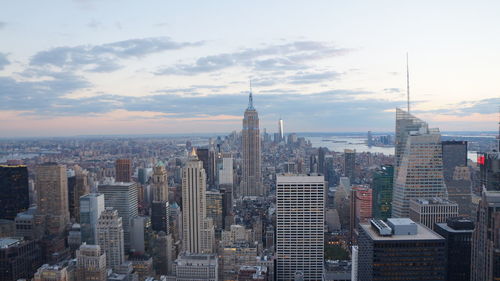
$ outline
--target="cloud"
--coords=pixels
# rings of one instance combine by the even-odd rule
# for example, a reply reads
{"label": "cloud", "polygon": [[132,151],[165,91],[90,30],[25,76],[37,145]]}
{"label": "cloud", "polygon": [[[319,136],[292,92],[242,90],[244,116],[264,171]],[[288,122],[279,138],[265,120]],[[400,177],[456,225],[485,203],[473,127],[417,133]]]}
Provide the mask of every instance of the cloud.
{"label": "cloud", "polygon": [[291,84],[308,84],[321,82],[326,81],[330,81],[337,80],[341,75],[340,73],[333,71],[327,71],[325,72],[319,72],[315,73],[311,72],[299,72],[289,78]]}
{"label": "cloud", "polygon": [[416,112],[423,113],[431,113],[443,115],[449,115],[458,116],[462,117],[467,116],[474,114],[491,114],[498,113],[498,109],[500,105],[500,98],[491,98],[475,101],[465,101],[458,103],[452,104],[448,104],[445,108],[430,110],[415,110]]}
{"label": "cloud", "polygon": [[308,68],[307,64],[311,61],[333,56],[343,55],[351,50],[339,48],[323,42],[307,41],[298,41],[280,45],[273,45],[260,48],[250,48],[231,53],[225,53],[197,58],[193,63],[180,63],[173,66],[169,66],[161,68],[155,73],[158,75],[194,75],[222,70],[227,68],[239,66],[249,68],[254,71],[269,71],[292,70],[299,70]]}
{"label": "cloud", "polygon": [[68,70],[76,70],[78,69],[91,72],[111,72],[124,67],[118,63],[120,59],[139,58],[151,54],[171,50],[176,50],[192,46],[199,46],[204,42],[176,42],[167,37],[151,37],[153,38],[132,39],[110,43],[99,45],[84,45],[72,47],[57,47],[44,51],[38,52],[31,58],[30,65],[33,66],[43,67],[52,66]]}
{"label": "cloud", "polygon": [[399,93],[402,91],[398,88],[387,88],[383,89],[385,91],[383,92],[390,93]]}
{"label": "cloud", "polygon": [[6,27],[7,25],[7,23],[2,21],[0,21],[0,29],[2,29]]}
{"label": "cloud", "polygon": [[6,67],[5,66],[10,64],[10,62],[7,58],[7,54],[1,53],[0,54],[0,70],[2,70]]}

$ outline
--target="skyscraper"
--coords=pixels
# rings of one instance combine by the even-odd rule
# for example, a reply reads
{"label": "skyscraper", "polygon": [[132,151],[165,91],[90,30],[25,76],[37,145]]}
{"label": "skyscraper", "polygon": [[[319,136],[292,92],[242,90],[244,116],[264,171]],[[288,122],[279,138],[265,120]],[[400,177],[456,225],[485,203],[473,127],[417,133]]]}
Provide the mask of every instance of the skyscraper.
{"label": "skyscraper", "polygon": [[344,176],[349,178],[351,183],[355,181],[356,175],[355,176],[356,168],[356,150],[346,149],[344,151]]}
{"label": "skyscraper", "polygon": [[261,145],[259,127],[259,121],[258,114],[253,105],[253,98],[252,93],[250,90],[249,99],[249,103],[247,108],[244,113],[242,133],[242,156],[243,160],[242,169],[242,179],[240,189],[240,196],[264,196],[264,193],[262,185],[261,172]]}
{"label": "skyscraper", "polygon": [[373,195],[372,197],[373,201],[372,206],[373,210],[372,212],[373,218],[380,219],[384,220],[391,217],[392,210],[392,206],[394,167],[391,165],[384,165],[378,170],[373,173],[373,177],[372,188]]}
{"label": "skyscraper", "polygon": [[68,267],[58,266],[60,265],[55,265],[43,264],[37,271],[34,276],[33,280],[36,281],[65,281],[69,280]]}
{"label": "skyscraper", "polygon": [[105,209],[105,205],[104,194],[92,193],[81,197],[80,200],[80,214],[81,236],[83,243],[92,244],[97,244],[97,233],[96,229],[98,220],[101,214]]}
{"label": "skyscraper", "polygon": [[427,199],[417,198],[410,200],[410,205],[409,218],[415,222],[420,223],[426,226],[431,229],[434,229],[436,223],[442,223],[446,222],[447,218],[452,217],[458,216],[458,204],[450,201],[443,198],[431,198]]}
{"label": "skyscraper", "polygon": [[487,152],[483,153],[479,153],[478,156],[477,162],[480,168],[480,182],[481,186],[486,188],[488,190],[495,190],[500,191],[500,152]]}
{"label": "skyscraper", "polygon": [[353,242],[357,241],[357,238],[359,234],[357,227],[359,223],[365,223],[372,218],[372,189],[362,186],[354,186],[351,191],[350,200],[350,241]]}
{"label": "skyscraper", "polygon": [[[207,245],[209,232],[206,228],[210,227],[207,222],[206,209],[206,175],[204,170],[202,161],[199,161],[194,147],[185,166],[182,170],[182,203],[183,208],[182,212],[183,220],[183,248],[186,253],[200,253],[211,252],[212,245]],[[212,236],[213,234],[213,224],[212,226]]]}
{"label": "skyscraper", "polygon": [[39,246],[35,240],[25,240],[22,238],[5,237],[0,239],[0,280],[5,281],[16,281],[20,279],[25,279],[30,280],[30,279],[42,263],[42,254]]}
{"label": "skyscraper", "polygon": [[303,275],[304,280],[322,280],[323,270],[324,246],[324,198],[325,184],[323,176],[315,175],[277,175],[277,242],[276,246],[277,252],[277,281],[294,280],[294,277],[297,273]]}
{"label": "skyscraper", "polygon": [[476,226],[472,238],[471,280],[474,281],[500,280],[500,195],[500,191],[494,190],[487,190],[483,188],[482,196],[477,210],[476,221]]}
{"label": "skyscraper", "polygon": [[279,134],[280,142],[283,141],[284,141],[284,126],[283,122],[284,123],[282,119],[280,118],[282,117],[280,117],[278,126],[280,127],[278,128]]}
{"label": "skyscraper", "polygon": [[82,170],[79,166],[75,166],[74,175],[68,178],[68,195],[69,205],[70,217],[75,219],[78,223],[80,219],[80,207],[79,209],[80,197],[81,197],[89,193],[90,191],[87,179],[88,172],[86,170]]}
{"label": "skyscraper", "polygon": [[399,170],[395,181],[393,195],[392,216],[398,218],[409,217],[409,200],[416,198],[427,198],[440,197],[447,198],[447,192],[443,177],[441,136],[438,129],[429,129],[425,126],[416,131],[410,132],[408,136],[405,150],[399,166]]}
{"label": "skyscraper", "polygon": [[116,181],[117,182],[132,182],[131,175],[132,175],[132,171],[131,160],[129,159],[117,159],[115,163]]}
{"label": "skyscraper", "polygon": [[155,231],[163,231],[167,234],[169,234],[169,223],[168,216],[169,218],[168,185],[168,177],[167,172],[162,162],[160,162],[153,168],[152,182],[153,196],[151,216],[152,229]]}
{"label": "skyscraper", "polygon": [[125,247],[126,251],[130,250],[130,233],[131,223],[134,218],[138,216],[138,191],[136,183],[128,182],[117,182],[113,184],[109,184],[99,185],[98,192],[104,194],[105,206],[106,208],[110,207],[117,210],[118,214],[122,219],[124,235]]}
{"label": "skyscraper", "polygon": [[14,220],[17,214],[17,213],[25,211],[29,208],[30,204],[29,197],[29,187],[27,166],[23,165],[18,165],[14,166],[8,165],[0,165],[0,219],[5,219]]}
{"label": "skyscraper", "polygon": [[125,259],[124,240],[124,233],[122,223],[122,218],[118,216],[117,210],[110,208],[106,208],[106,210],[102,212],[97,225],[97,230],[98,244],[106,255],[106,263],[108,268],[112,268],[114,270],[118,269]]}
{"label": "skyscraper", "polygon": [[107,281],[106,258],[106,254],[103,252],[101,252],[101,247],[98,245],[88,245],[84,243],[80,247],[76,252],[77,265],[76,271],[77,281]]}
{"label": "skyscraper", "polygon": [[471,187],[470,172],[467,166],[467,141],[442,141],[443,167],[443,174],[448,193],[448,199],[458,204],[459,208],[459,214],[463,216],[470,216],[471,212]]}
{"label": "skyscraper", "polygon": [[216,176],[217,180],[216,184],[220,187],[221,185],[230,186],[232,190],[233,182],[233,159],[231,153],[218,153],[216,159]]}
{"label": "skyscraper", "polygon": [[318,173],[325,175],[325,162],[326,148],[320,147],[318,150]]}
{"label": "skyscraper", "polygon": [[37,212],[39,220],[44,224],[46,232],[49,234],[62,234],[70,222],[69,218],[68,199],[68,190],[66,170],[66,166],[55,163],[46,163],[36,167],[36,185],[38,197],[37,204]]}

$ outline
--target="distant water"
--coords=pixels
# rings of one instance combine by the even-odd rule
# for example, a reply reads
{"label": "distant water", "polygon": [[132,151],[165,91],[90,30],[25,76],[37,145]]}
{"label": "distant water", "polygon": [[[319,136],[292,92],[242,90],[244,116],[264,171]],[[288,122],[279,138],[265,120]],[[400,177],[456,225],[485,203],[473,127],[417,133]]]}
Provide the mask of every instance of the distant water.
{"label": "distant water", "polygon": [[309,136],[311,137],[306,137],[311,143],[313,147],[327,147],[329,150],[337,152],[342,152],[346,149],[356,150],[356,152],[361,152],[382,153],[386,155],[394,155],[394,146],[382,147],[374,146],[370,147],[366,145],[366,138],[362,137],[336,136],[327,136],[323,137]]}

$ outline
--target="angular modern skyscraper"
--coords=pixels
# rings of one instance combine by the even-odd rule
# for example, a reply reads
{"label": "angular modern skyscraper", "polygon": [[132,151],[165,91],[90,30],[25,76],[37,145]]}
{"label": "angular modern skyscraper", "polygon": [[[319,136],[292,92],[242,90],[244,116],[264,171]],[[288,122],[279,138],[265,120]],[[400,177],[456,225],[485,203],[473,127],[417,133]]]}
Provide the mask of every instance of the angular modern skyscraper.
{"label": "angular modern skyscraper", "polygon": [[253,105],[253,98],[252,93],[250,90],[249,99],[249,103],[247,108],[244,113],[242,133],[242,155],[243,161],[242,170],[243,174],[240,189],[240,196],[264,196],[261,175],[261,145],[258,114]]}
{"label": "angular modern skyscraper", "polygon": [[[183,217],[183,248],[186,253],[210,253],[214,245],[207,245],[213,240],[214,233],[213,222],[210,227],[211,220],[207,219],[206,212],[206,176],[202,161],[198,160],[194,147],[185,166],[182,170],[182,197],[183,209],[182,213]],[[210,234],[210,229],[212,237],[208,237]]]}
{"label": "angular modern skyscraper", "polygon": [[[427,125],[419,120],[420,127],[416,130],[407,131],[405,138],[407,143],[401,156],[396,155],[396,162],[398,165],[398,157],[400,157],[399,165],[396,168],[395,180],[393,194],[392,216],[395,218],[409,217],[409,200],[416,198],[429,198],[438,197],[447,198],[447,190],[444,182],[443,171],[441,136],[438,129],[429,129]],[[395,150],[398,154],[398,143]],[[405,130],[410,128],[412,126],[406,126]],[[397,131],[397,138],[399,134]]]}
{"label": "angular modern skyscraper", "polygon": [[45,229],[48,234],[62,234],[70,222],[70,218],[68,204],[68,188],[66,170],[66,166],[55,163],[46,163],[36,167],[36,174],[37,204],[37,216],[39,217],[39,221],[43,222]]}
{"label": "angular modern skyscraper", "polygon": [[0,219],[7,219],[12,220],[16,217],[17,213],[25,211],[28,209],[30,204],[29,199],[29,192],[28,171],[27,166],[23,165],[9,166],[11,165],[0,165]]}
{"label": "angular modern skyscraper", "polygon": [[322,280],[323,270],[324,248],[324,198],[325,184],[323,176],[315,175],[277,175],[276,190],[277,204],[277,281],[285,281],[293,280],[297,274],[303,276],[303,280]]}

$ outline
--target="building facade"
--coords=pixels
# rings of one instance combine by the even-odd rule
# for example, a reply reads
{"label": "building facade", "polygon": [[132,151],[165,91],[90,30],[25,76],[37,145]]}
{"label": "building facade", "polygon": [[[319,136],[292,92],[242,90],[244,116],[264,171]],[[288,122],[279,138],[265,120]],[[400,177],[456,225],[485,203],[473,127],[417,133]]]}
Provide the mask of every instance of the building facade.
{"label": "building facade", "polygon": [[459,214],[462,216],[470,216],[472,212],[471,207],[471,197],[472,193],[471,189],[472,183],[469,169],[467,166],[467,141],[442,141],[443,167],[443,174],[448,193],[448,199],[458,204],[459,208]]}
{"label": "building facade", "polygon": [[125,260],[124,239],[124,234],[121,217],[119,217],[118,212],[112,208],[106,208],[106,211],[102,212],[97,225],[98,244],[106,255],[106,264],[108,268],[115,270],[119,268]]}
{"label": "building facade", "polygon": [[420,223],[426,226],[431,229],[434,229],[436,223],[442,223],[446,222],[447,218],[452,217],[458,216],[458,204],[443,198],[431,198],[427,199],[418,198],[410,200],[410,207],[409,218],[415,222]]}
{"label": "building facade", "polygon": [[4,238],[0,238],[0,280],[7,281],[16,281],[19,279],[25,279],[29,280],[40,266],[42,265],[42,256],[41,249],[34,240],[25,240],[21,238],[6,237]]}
{"label": "building facade", "polygon": [[132,177],[131,179],[132,171],[132,164],[130,159],[117,159],[115,163],[115,175],[116,182],[122,182],[127,183],[132,182]]}
{"label": "building facade", "polygon": [[372,211],[373,218],[380,219],[384,220],[391,217],[392,209],[392,195],[393,191],[394,169],[393,165],[384,165],[378,170],[373,173],[373,181],[371,186],[373,194]]}
{"label": "building facade", "polygon": [[106,262],[106,254],[103,252],[101,252],[101,247],[98,245],[92,245],[82,244],[78,250],[76,251],[77,267],[76,271],[77,281],[106,281],[107,277]]}
{"label": "building facade", "polygon": [[94,193],[90,193],[80,198],[80,205],[79,203],[80,211],[80,221],[81,231],[82,243],[93,244],[97,244],[97,233],[96,229],[98,220],[101,214],[105,209],[105,202],[103,194]]}
{"label": "building facade", "polygon": [[26,165],[0,165],[0,207],[0,219],[5,219],[14,220],[17,214],[25,211],[30,207],[29,192],[28,170]]}

